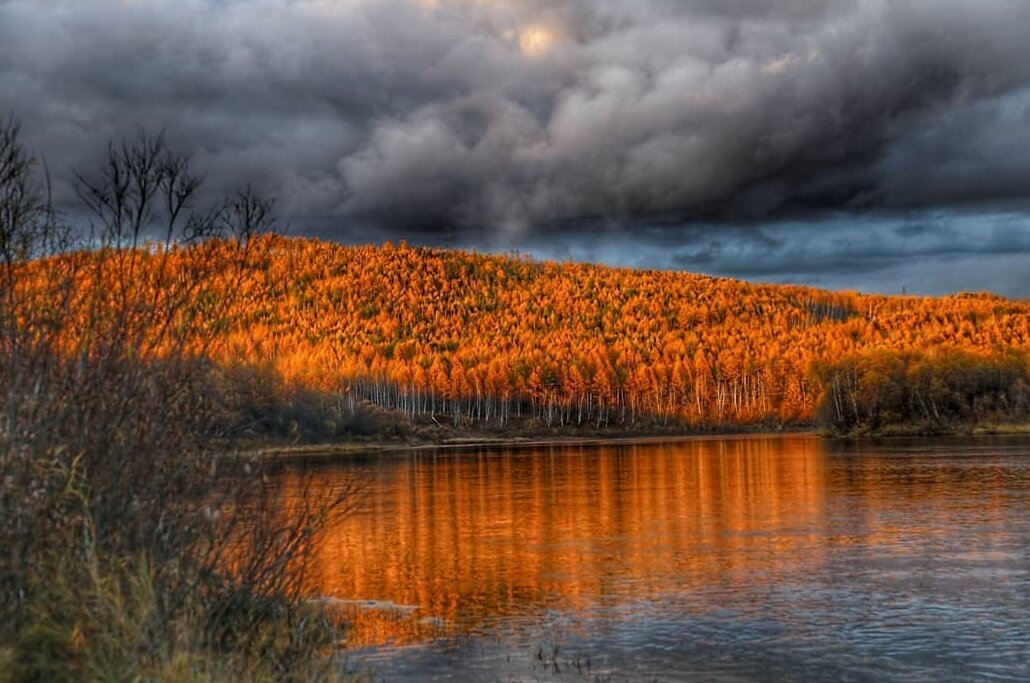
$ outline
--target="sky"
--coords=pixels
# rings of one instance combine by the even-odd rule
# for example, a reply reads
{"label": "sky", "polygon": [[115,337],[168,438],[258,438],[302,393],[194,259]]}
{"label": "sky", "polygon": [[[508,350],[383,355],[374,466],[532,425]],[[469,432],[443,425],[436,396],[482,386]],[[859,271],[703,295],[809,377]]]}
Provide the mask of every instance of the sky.
{"label": "sky", "polygon": [[0,0],[0,109],[20,119],[26,143],[48,162],[58,203],[72,204],[74,173],[95,168],[109,141],[162,130],[173,148],[191,155],[213,193],[250,185],[277,198],[277,212],[290,233],[358,243],[398,240],[629,266],[677,269],[756,280],[886,292],[935,293],[987,289],[1015,297],[1030,297],[1030,2],[1024,0],[222,0]]}

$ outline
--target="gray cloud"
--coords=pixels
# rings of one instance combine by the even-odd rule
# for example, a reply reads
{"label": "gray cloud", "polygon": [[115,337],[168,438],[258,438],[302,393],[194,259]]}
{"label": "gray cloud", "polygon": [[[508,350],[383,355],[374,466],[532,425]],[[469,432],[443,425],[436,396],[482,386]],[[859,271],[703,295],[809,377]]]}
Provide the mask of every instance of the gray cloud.
{"label": "gray cloud", "polygon": [[567,232],[529,238],[521,247],[544,259],[604,262],[619,266],[676,269],[776,283],[803,283],[832,288],[888,293],[944,294],[961,290],[990,290],[1014,297],[1026,297],[1030,287],[1030,219],[1021,214],[921,214],[913,219],[874,216],[858,219],[848,216],[814,222],[771,222],[760,228],[749,225],[701,225],[673,232],[663,228],[638,230],[632,234],[616,233],[585,241],[581,233]]}
{"label": "gray cloud", "polygon": [[[142,128],[167,130],[170,139],[193,154],[216,188],[229,188],[252,180],[280,197],[280,211],[303,230],[344,239],[402,235],[433,242],[446,227],[471,244],[502,244],[568,234],[608,239],[656,230],[687,242],[700,227],[723,247],[713,263],[760,233],[742,225],[817,220],[827,231],[837,230],[841,217],[947,211],[1026,214],[1030,201],[1030,3],[1014,0],[460,0],[0,0],[0,107],[18,114],[33,145],[46,155],[58,178],[92,165],[106,141]],[[910,248],[933,254],[933,236],[912,234]],[[824,249],[846,248],[823,238]]]}

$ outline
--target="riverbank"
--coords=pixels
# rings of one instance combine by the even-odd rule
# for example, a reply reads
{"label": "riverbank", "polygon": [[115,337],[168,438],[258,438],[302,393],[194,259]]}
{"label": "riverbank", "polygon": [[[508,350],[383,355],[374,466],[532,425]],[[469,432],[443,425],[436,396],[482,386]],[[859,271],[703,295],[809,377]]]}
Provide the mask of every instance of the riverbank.
{"label": "riverbank", "polygon": [[486,447],[507,448],[538,448],[580,446],[625,445],[673,443],[682,441],[716,439],[731,437],[740,438],[760,438],[766,436],[799,435],[817,435],[818,431],[813,426],[799,426],[777,430],[737,430],[696,432],[684,432],[673,434],[640,434],[618,433],[610,435],[599,434],[588,436],[564,435],[540,436],[480,436],[458,437],[435,441],[426,441],[410,439],[376,440],[350,440],[327,443],[305,444],[277,444],[269,445],[251,444],[239,452],[246,455],[281,459],[340,456],[375,453],[477,449]]}
{"label": "riverbank", "polygon": [[302,444],[259,441],[248,443],[238,449],[242,455],[285,460],[420,451],[453,451],[486,448],[544,448],[577,446],[640,445],[727,438],[757,438],[788,435],[811,436],[845,440],[868,440],[919,437],[977,436],[1010,436],[1030,435],[1030,423],[947,426],[920,424],[889,425],[878,429],[858,430],[846,433],[833,432],[810,424],[795,425],[779,428],[732,429],[665,433],[649,433],[634,431],[592,432],[588,434],[469,434],[434,440],[412,437],[364,437],[327,442]]}
{"label": "riverbank", "polygon": [[845,439],[873,439],[903,437],[977,436],[1030,435],[1030,422],[1005,423],[940,424],[936,423],[916,422],[883,425],[875,428],[863,427],[844,432],[832,430],[820,432],[824,437]]}

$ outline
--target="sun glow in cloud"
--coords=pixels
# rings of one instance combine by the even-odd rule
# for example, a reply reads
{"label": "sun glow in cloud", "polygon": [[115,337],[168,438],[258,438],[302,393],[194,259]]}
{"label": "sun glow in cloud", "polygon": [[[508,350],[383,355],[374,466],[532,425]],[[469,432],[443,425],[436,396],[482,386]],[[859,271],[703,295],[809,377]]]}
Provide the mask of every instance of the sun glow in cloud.
{"label": "sun glow in cloud", "polygon": [[542,55],[548,52],[553,48],[557,38],[556,32],[548,26],[541,24],[532,24],[521,28],[518,32],[518,43],[521,50],[525,55],[533,57]]}
{"label": "sun glow in cloud", "polygon": [[464,8],[474,11],[489,7],[490,17],[489,25],[495,30],[494,35],[514,46],[526,57],[539,57],[551,51],[562,38],[563,34],[554,23],[546,20],[534,9],[534,5],[520,0],[415,0],[424,11],[431,12],[451,7]]}

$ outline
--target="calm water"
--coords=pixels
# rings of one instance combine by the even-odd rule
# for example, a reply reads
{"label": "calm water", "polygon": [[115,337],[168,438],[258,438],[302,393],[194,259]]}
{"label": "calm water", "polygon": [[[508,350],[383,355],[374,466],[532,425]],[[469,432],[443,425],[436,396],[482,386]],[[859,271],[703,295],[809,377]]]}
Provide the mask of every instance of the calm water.
{"label": "calm water", "polygon": [[356,511],[335,525],[321,548],[311,592],[330,597],[353,619],[347,667],[374,671],[374,680],[724,680],[851,680],[855,681],[1030,680],[1030,439],[918,440],[844,446],[805,435],[767,438],[704,439],[675,443],[425,452],[307,463],[285,469],[278,485],[285,502],[301,488],[302,469],[312,473],[316,487],[354,479],[363,483]]}

